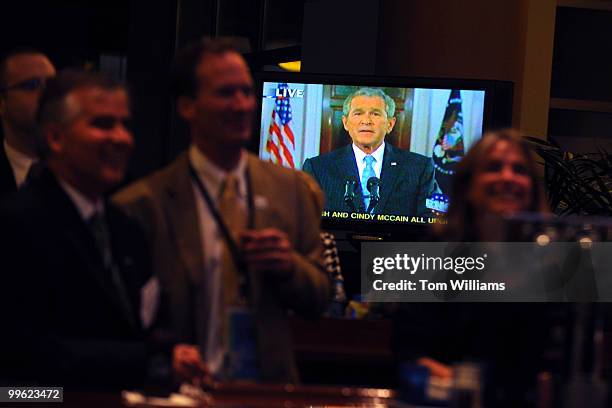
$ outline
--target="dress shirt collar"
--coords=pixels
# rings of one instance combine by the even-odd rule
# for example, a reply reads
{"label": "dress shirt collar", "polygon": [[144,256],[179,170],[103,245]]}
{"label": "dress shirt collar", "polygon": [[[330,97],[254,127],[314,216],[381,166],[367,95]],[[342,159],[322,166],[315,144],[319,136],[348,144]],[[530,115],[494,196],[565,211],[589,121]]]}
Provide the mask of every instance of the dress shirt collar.
{"label": "dress shirt collar", "polygon": [[[385,147],[385,142],[383,141],[381,145],[370,155],[373,156],[377,163],[382,163]],[[357,163],[364,163],[364,159],[367,154],[358,147],[353,143],[352,146],[355,156]]]}
{"label": "dress shirt collar", "polygon": [[25,182],[27,175],[31,165],[33,164],[35,160],[21,152],[9,145],[6,139],[4,139],[3,142],[6,155],[14,174],[15,181],[18,188]]}
{"label": "dress shirt collar", "polygon": [[193,144],[192,144],[189,150],[189,159],[199,178],[213,197],[215,201],[218,199],[224,180],[230,172],[236,178],[238,183],[238,196],[243,199],[247,194],[246,179],[246,172],[248,159],[248,155],[243,150],[239,161],[236,167],[229,172],[222,169],[215,164],[209,159]]}
{"label": "dress shirt collar", "polygon": [[58,179],[59,184],[69,197],[77,209],[81,217],[84,221],[88,221],[95,213],[104,214],[104,207],[103,200],[99,199],[93,202],[83,194],[62,179]]}

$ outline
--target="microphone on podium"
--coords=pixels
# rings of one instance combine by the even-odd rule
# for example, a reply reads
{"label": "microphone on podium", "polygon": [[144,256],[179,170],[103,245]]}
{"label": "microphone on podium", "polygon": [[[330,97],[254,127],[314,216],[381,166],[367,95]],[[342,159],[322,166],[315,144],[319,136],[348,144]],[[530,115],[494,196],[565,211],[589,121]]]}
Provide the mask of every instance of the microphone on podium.
{"label": "microphone on podium", "polygon": [[344,201],[352,212],[355,212],[355,206],[354,202],[355,196],[355,191],[357,183],[357,180],[347,179],[345,182],[345,184]]}
{"label": "microphone on podium", "polygon": [[374,176],[368,179],[366,186],[370,194],[370,201],[366,212],[369,213],[375,208],[378,203],[380,199],[379,191],[380,179]]}

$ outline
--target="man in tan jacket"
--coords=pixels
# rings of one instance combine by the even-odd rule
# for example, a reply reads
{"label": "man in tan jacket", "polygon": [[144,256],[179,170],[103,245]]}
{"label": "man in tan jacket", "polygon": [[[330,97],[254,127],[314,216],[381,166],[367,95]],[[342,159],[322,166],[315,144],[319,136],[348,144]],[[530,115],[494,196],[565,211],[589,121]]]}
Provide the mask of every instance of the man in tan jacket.
{"label": "man in tan jacket", "polygon": [[243,305],[252,314],[259,380],[280,382],[297,380],[287,315],[290,310],[302,316],[318,316],[323,312],[330,295],[329,282],[322,265],[322,250],[319,234],[320,207],[298,172],[259,160],[244,149],[251,137],[253,115],[256,105],[250,73],[244,59],[229,46],[217,41],[202,41],[185,48],[176,57],[173,74],[177,111],[189,125],[192,141],[190,148],[167,167],[119,192],[114,199],[142,225],[149,239],[163,298],[161,313],[165,314],[171,331],[179,344],[174,353],[174,366],[187,377],[207,372],[223,377],[231,342],[229,309]]}

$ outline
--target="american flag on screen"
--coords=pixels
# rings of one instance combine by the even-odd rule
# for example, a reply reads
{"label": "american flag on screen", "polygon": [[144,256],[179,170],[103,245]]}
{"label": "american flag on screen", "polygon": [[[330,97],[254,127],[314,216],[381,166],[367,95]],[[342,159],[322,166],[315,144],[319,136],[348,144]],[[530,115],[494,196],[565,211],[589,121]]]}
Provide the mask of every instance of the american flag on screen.
{"label": "american flag on screen", "polygon": [[275,106],[272,112],[271,120],[266,145],[266,149],[270,156],[270,161],[291,168],[295,168],[294,160],[295,144],[295,138],[292,130],[290,124],[292,117],[290,102],[288,96],[281,96],[287,94],[288,87],[288,83],[280,83],[277,88]]}

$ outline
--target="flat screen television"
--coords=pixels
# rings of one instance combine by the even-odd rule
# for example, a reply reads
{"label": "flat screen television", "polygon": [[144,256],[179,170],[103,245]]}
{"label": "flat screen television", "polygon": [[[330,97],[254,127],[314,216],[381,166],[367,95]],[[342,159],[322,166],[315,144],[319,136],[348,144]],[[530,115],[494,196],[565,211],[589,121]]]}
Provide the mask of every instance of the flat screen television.
{"label": "flat screen television", "polygon": [[256,76],[256,91],[261,101],[256,151],[261,159],[308,172],[321,186],[326,198],[322,219],[324,229],[369,233],[404,232],[439,221],[439,216],[447,210],[449,185],[455,166],[486,129],[511,126],[513,86],[511,82],[449,79],[360,77],[283,73],[261,73]]}

